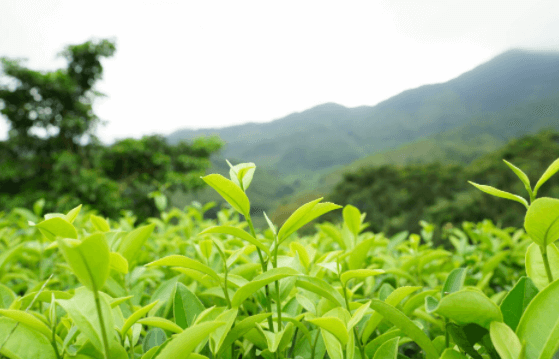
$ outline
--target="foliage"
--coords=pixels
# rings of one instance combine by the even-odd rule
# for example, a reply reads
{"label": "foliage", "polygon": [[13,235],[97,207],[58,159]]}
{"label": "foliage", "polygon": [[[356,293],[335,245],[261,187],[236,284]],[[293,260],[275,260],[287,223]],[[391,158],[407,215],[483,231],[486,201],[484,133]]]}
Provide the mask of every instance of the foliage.
{"label": "foliage", "polygon": [[46,199],[46,210],[69,209],[80,203],[89,203],[103,214],[116,218],[121,210],[134,207],[138,217],[142,219],[157,213],[158,207],[147,195],[155,191],[154,197],[163,198],[165,190],[178,190],[187,191],[199,187],[203,184],[198,178],[209,165],[209,156],[221,147],[221,142],[215,138],[205,140],[199,139],[190,144],[182,143],[170,146],[162,136],[147,136],[139,140],[131,139],[121,140],[108,147],[101,145],[94,133],[100,120],[93,112],[92,106],[95,99],[101,95],[93,86],[102,77],[103,69],[101,59],[113,56],[115,44],[107,39],[69,46],[61,54],[67,61],[67,68],[49,72],[41,72],[24,67],[20,61],[5,58],[1,60],[3,76],[0,86],[0,111],[8,120],[10,127],[7,141],[0,142],[0,200],[4,209],[19,206],[29,207],[40,198]]}
{"label": "foliage", "polygon": [[[213,174],[202,178],[232,206],[218,211],[217,221],[203,218],[208,206],[193,205],[182,210],[174,208],[136,228],[134,218],[127,215],[110,221],[78,206],[67,213],[48,213],[44,217],[20,207],[0,214],[0,317],[0,355],[10,358],[130,358],[241,358],[266,359],[431,358],[551,359],[559,347],[557,338],[559,281],[549,276],[541,280],[548,267],[559,268],[558,257],[544,257],[555,248],[557,211],[548,211],[559,199],[538,198],[532,186],[524,229],[500,228],[488,220],[443,230],[453,251],[437,247],[432,240],[434,226],[425,224],[421,235],[404,232],[391,237],[367,230],[366,215],[350,204],[339,211],[340,206],[317,199],[297,208],[281,226],[277,226],[264,215],[269,228],[259,233],[253,225],[246,189],[250,187],[255,168],[253,163],[231,166],[230,178]],[[296,231],[320,216],[333,211],[344,217],[342,224],[322,223],[315,235],[300,237]],[[535,260],[529,249],[534,245],[546,247],[543,260]],[[553,163],[538,182],[550,181],[559,168]],[[525,277],[524,262],[533,266]]]}
{"label": "foliage", "polygon": [[[516,205],[483,195],[467,183],[467,179],[474,182],[499,188],[509,192],[518,193],[525,190],[525,185],[513,171],[503,171],[503,159],[523,169],[529,178],[533,178],[538,173],[543,173],[547,165],[559,156],[559,134],[551,131],[544,131],[534,135],[526,136],[511,142],[499,150],[483,156],[467,166],[435,164],[369,167],[346,175],[328,198],[334,202],[342,204],[353,204],[373,218],[372,225],[374,230],[390,233],[406,230],[418,231],[422,228],[418,222],[423,219],[440,226],[448,222],[457,224],[464,220],[477,222],[489,217],[506,226],[522,222],[525,214],[520,204]],[[559,178],[551,178],[539,191],[542,196],[559,196]]]}

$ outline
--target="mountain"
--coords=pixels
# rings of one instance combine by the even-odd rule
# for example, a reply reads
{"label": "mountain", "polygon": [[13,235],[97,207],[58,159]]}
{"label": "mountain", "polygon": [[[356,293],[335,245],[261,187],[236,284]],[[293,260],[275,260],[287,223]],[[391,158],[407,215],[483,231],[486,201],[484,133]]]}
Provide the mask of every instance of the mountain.
{"label": "mountain", "polygon": [[170,143],[201,136],[218,135],[227,143],[221,154],[227,158],[235,158],[242,161],[248,161],[277,170],[284,175],[324,171],[336,166],[344,165],[373,153],[389,150],[414,141],[460,127],[476,119],[483,121],[484,116],[491,114],[491,116],[528,102],[534,103],[559,93],[559,53],[510,50],[446,83],[429,85],[405,91],[375,106],[364,106],[350,109],[330,102],[268,123],[253,123],[217,129],[179,130],[168,136]]}
{"label": "mountain", "polygon": [[278,204],[294,200],[299,203],[312,189],[314,195],[327,194],[342,177],[344,172],[353,171],[360,167],[390,163],[418,163],[436,160],[453,163],[466,163],[503,145],[511,139],[546,128],[559,129],[559,53],[510,50],[445,83],[428,85],[405,91],[376,105],[351,108],[329,103],[267,123],[253,123],[217,129],[191,130],[179,130],[167,137],[171,142],[203,136],[218,135],[226,142],[221,155],[226,158],[255,163],[263,170],[276,171],[276,176],[281,176],[283,193],[292,197],[272,196],[267,211]]}

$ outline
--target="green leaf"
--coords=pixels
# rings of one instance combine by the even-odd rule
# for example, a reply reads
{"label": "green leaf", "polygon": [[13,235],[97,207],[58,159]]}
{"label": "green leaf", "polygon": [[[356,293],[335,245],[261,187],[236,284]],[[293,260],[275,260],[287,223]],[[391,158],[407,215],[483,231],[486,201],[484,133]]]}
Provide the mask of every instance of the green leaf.
{"label": "green leaf", "polygon": [[128,262],[120,253],[116,252],[110,252],[110,269],[112,269],[118,272],[123,274],[127,274],[128,272]]}
{"label": "green leaf", "polygon": [[278,240],[280,243],[296,231],[314,219],[322,215],[335,209],[341,208],[341,206],[331,203],[318,203],[324,198],[320,198],[305,204],[300,207],[293,213],[291,215],[282,226],[278,234]]}
{"label": "green leaf", "polygon": [[350,331],[354,328],[353,327],[359,323],[366,313],[367,309],[368,311],[370,307],[370,302],[367,302],[363,304],[356,310],[347,324],[347,330]]}
{"label": "green leaf", "polygon": [[50,328],[35,316],[27,312],[19,310],[0,309],[0,315],[10,318],[17,321],[26,326],[42,334],[46,337],[50,339],[52,335]]}
{"label": "green leaf", "polygon": [[167,336],[163,330],[159,328],[150,328],[147,332],[143,341],[142,347],[144,352],[149,352],[152,348],[158,350],[160,345],[161,345],[167,340]]}
{"label": "green leaf", "polygon": [[245,231],[239,228],[230,226],[215,226],[206,229],[199,233],[199,235],[211,234],[213,233],[222,234],[226,234],[231,235],[244,240],[254,245],[266,253],[270,258],[271,256],[270,252],[268,247],[261,243],[261,242]]}
{"label": "green leaf", "polygon": [[266,213],[267,212],[263,212],[263,214],[268,225],[270,229],[274,235],[275,236],[277,236],[277,231],[274,225],[270,219],[268,217]]}
{"label": "green leaf", "polygon": [[[542,256],[540,247],[536,243],[532,243],[527,249],[526,253],[525,264],[527,274],[539,290],[541,290],[546,287],[549,283]],[[548,245],[546,249],[551,272],[554,279],[559,278],[559,250],[553,242],[552,244]]]}
{"label": "green leaf", "polygon": [[[391,306],[396,307],[403,299],[422,287],[403,286],[394,290],[388,295],[383,302]],[[366,325],[362,335],[363,341],[366,341],[374,331],[380,323],[383,317],[382,313],[374,312],[369,319]]]}
{"label": "green leaf", "polygon": [[329,359],[344,359],[343,349],[342,345],[336,337],[332,334],[326,330],[320,329],[323,340],[324,344],[325,344]]}
{"label": "green leaf", "polygon": [[490,186],[484,185],[482,185],[469,181],[468,182],[480,190],[484,192],[494,196],[511,200],[521,203],[527,208],[529,207],[528,202],[523,198],[517,195],[512,194],[495,188]]}
{"label": "green leaf", "polygon": [[559,296],[559,280],[555,280],[534,297],[526,309],[516,329],[516,333],[521,343],[526,342],[526,359],[551,359],[555,353],[559,348],[559,307],[556,300]]}
{"label": "green leaf", "polygon": [[432,312],[452,320],[461,325],[470,323],[474,323],[486,328],[488,328],[491,321],[497,321],[502,322],[503,318],[498,306],[481,292],[476,290],[465,289],[460,291],[450,294],[441,299],[441,300],[435,308],[430,308]]}
{"label": "green leaf", "polygon": [[299,276],[295,282],[295,286],[312,292],[318,295],[331,301],[335,305],[344,307],[345,303],[344,299],[341,294],[330,285],[330,284],[323,280],[315,277],[309,276]]}
{"label": "green leaf", "polygon": [[542,185],[552,176],[558,171],[559,171],[559,159],[557,159],[548,167],[544,173],[540,178],[536,184],[534,188],[534,197],[537,193],[537,192]]}
{"label": "green leaf", "polygon": [[[86,336],[96,349],[103,353],[104,351],[100,323],[93,293],[85,287],[81,287],[75,290],[75,295],[69,300],[59,300],[55,301],[68,313],[74,324],[78,327],[82,334]],[[100,303],[101,311],[103,315],[105,331],[108,337],[108,341],[112,342],[115,333],[114,318],[110,305],[105,295],[100,295]]]}
{"label": "green leaf", "polygon": [[441,359],[467,359],[467,357],[461,353],[457,351],[450,348],[448,348],[444,350],[440,358]]}
{"label": "green leaf", "polygon": [[345,286],[349,280],[356,278],[359,279],[363,279],[368,277],[377,275],[385,273],[384,272],[384,270],[380,269],[356,269],[354,270],[350,270],[345,272],[341,274],[340,279],[343,285]]}
{"label": "green leaf", "polygon": [[386,332],[376,337],[366,345],[365,349],[366,353],[369,358],[373,358],[375,353],[382,344],[389,340],[397,337],[401,337],[403,334],[401,330],[397,328],[392,328]]}
{"label": "green leaf", "polygon": [[254,163],[241,163],[234,166],[227,160],[226,161],[230,167],[230,177],[233,182],[246,192],[252,180],[256,167]]}
{"label": "green leaf", "polygon": [[234,328],[229,331],[226,336],[216,357],[220,357],[220,355],[226,348],[230,348],[236,340],[240,338],[249,331],[253,329],[256,323],[260,323],[267,319],[267,318],[273,314],[270,313],[261,313],[246,318],[236,324]]}
{"label": "green leaf", "polygon": [[201,178],[215,190],[237,211],[247,217],[250,211],[250,203],[248,198],[242,189],[233,182],[219,174],[211,174]]}
{"label": "green leaf", "polygon": [[529,194],[532,195],[532,193],[530,181],[526,174],[521,170],[517,167],[515,166],[511,163],[503,159],[505,163],[518,177],[521,180]]}
{"label": "green leaf", "polygon": [[151,224],[149,225],[143,226],[136,229],[127,234],[122,240],[120,245],[118,251],[128,262],[130,265],[134,261],[136,254],[140,249],[152,233],[155,227],[155,224]]}
{"label": "green leaf", "polygon": [[414,310],[421,306],[425,303],[425,297],[433,295],[439,291],[437,290],[426,290],[428,291],[421,292],[409,298],[404,304],[402,308],[402,310],[406,315],[410,315]]}
{"label": "green leaf", "polygon": [[350,231],[356,238],[359,233],[361,225],[361,214],[359,210],[355,207],[351,205],[346,205],[343,209],[343,216],[344,222],[347,226]]}
{"label": "green leaf", "polygon": [[170,331],[175,333],[179,333],[183,332],[182,328],[178,326],[178,325],[167,319],[159,317],[145,317],[147,318],[138,319],[136,322],[143,325],[155,327]]}
{"label": "green leaf", "polygon": [[245,300],[258,290],[266,285],[284,278],[294,276],[300,275],[300,273],[294,269],[288,267],[272,268],[266,272],[259,275],[254,278],[248,283],[238,289],[231,300],[231,305],[234,307],[241,305]]}
{"label": "green leaf", "polygon": [[224,324],[223,322],[206,322],[195,325],[185,330],[181,333],[173,337],[157,356],[157,359],[187,359],[195,348],[206,339],[209,335],[211,333]]}
{"label": "green leaf", "polygon": [[77,231],[73,225],[65,219],[58,217],[54,217],[41,222],[36,225],[36,226],[44,236],[51,241],[54,241],[57,237],[77,239],[78,237]]}
{"label": "green leaf", "polygon": [[169,266],[186,268],[193,269],[208,275],[219,283],[220,282],[220,278],[214,270],[207,266],[197,261],[182,255],[171,255],[147,264],[146,263],[146,267],[161,266]]}
{"label": "green leaf", "polygon": [[524,225],[527,233],[533,241],[539,245],[546,246],[552,243],[559,238],[559,199],[549,198],[544,197],[535,200],[531,205],[526,214]]}
{"label": "green leaf", "polygon": [[68,212],[65,216],[67,221],[72,224],[77,217],[81,210],[82,206],[81,204],[79,205]]}
{"label": "green leaf", "polygon": [[441,296],[443,297],[448,294],[454,293],[462,289],[465,279],[467,271],[467,268],[456,268],[450,272],[446,279],[441,292]]}
{"label": "green leaf", "polygon": [[23,325],[17,325],[16,321],[9,318],[0,318],[0,343],[5,343],[0,351],[0,354],[8,358],[25,359],[29,358],[38,359],[56,359],[57,357],[51,344],[47,338],[41,334]]}
{"label": "green leaf", "polygon": [[80,242],[76,240],[58,239],[59,246],[65,259],[80,282],[92,291],[98,291],[103,287],[109,275],[110,255],[108,244],[104,234],[102,233],[97,233],[87,237]]}
{"label": "green leaf", "polygon": [[491,340],[501,359],[518,359],[522,350],[522,346],[517,336],[511,328],[507,324],[499,322],[491,322],[490,327],[490,334]]}
{"label": "green leaf", "polygon": [[198,316],[205,308],[196,295],[189,290],[183,283],[177,283],[174,297],[173,308],[175,321],[177,325],[184,329],[192,325],[196,316]]}
{"label": "green leaf", "polygon": [[226,323],[213,331],[210,335],[210,347],[213,354],[216,354],[220,349],[225,339],[227,334],[230,330],[236,319],[237,318],[238,308],[234,308],[225,311],[218,316],[214,321]]}
{"label": "green leaf", "polygon": [[400,329],[411,339],[421,347],[424,352],[427,359],[438,359],[439,355],[436,349],[429,338],[421,329],[399,310],[388,304],[377,299],[373,299],[371,302],[371,307],[394,325]]}
{"label": "green leaf", "polygon": [[132,314],[128,317],[123,326],[120,332],[122,337],[123,336],[124,336],[132,326],[134,324],[141,318],[149,312],[158,302],[159,301],[156,301],[143,307],[139,309]]}
{"label": "green leaf", "polygon": [[[478,342],[479,342],[484,335],[488,332],[487,329],[480,327],[476,324],[469,324],[465,326],[460,326],[453,323],[446,323],[446,329],[447,333],[449,333],[453,340],[458,346],[461,349],[473,358],[476,359],[482,359],[482,357],[479,353],[474,346]],[[477,331],[467,330],[468,326],[479,329]]]}
{"label": "green leaf", "polygon": [[503,315],[503,320],[512,330],[516,330],[516,329],[521,317],[528,305],[537,294],[538,290],[537,288],[530,278],[526,277],[521,277],[512,290],[509,292],[500,305],[500,309]]}
{"label": "green leaf", "polygon": [[326,330],[335,336],[337,340],[339,340],[342,345],[346,345],[349,339],[349,336],[347,328],[344,322],[340,319],[336,317],[321,317],[313,319],[306,320],[309,322],[321,328]]}
{"label": "green leaf", "polygon": [[397,358],[398,350],[399,337],[398,337],[388,340],[381,345],[375,353],[374,358],[372,359],[395,359]]}
{"label": "green leaf", "polygon": [[97,230],[103,232],[108,232],[110,231],[110,227],[107,221],[103,218],[99,216],[94,215],[90,215],[90,220],[91,222]]}

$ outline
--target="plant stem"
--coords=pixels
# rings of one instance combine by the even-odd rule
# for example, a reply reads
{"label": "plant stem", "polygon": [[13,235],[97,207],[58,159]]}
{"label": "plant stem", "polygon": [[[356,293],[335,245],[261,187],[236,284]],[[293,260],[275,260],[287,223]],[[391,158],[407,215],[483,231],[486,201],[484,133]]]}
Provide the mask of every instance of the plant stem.
{"label": "plant stem", "polygon": [[[359,338],[359,336],[356,328],[354,326],[353,331],[361,356],[362,359],[367,359],[365,354],[365,350]],[[347,289],[345,285],[343,287],[344,296],[346,304],[347,309],[351,316],[351,312],[347,295]]]}
{"label": "plant stem", "polygon": [[97,311],[100,325],[104,348],[105,353],[104,354],[105,359],[109,359],[109,345],[103,316],[102,311],[100,300],[99,293],[97,290],[93,291],[93,292]]}
{"label": "plant stem", "polygon": [[[273,313],[272,311],[271,304],[269,298],[270,298],[268,285],[265,286],[266,300],[266,304],[267,310],[269,313]],[[245,218],[249,226],[251,233],[251,235],[256,239],[256,235],[254,227],[249,213]],[[267,266],[263,259],[262,253],[260,249],[258,247],[257,250],[261,264],[263,272],[267,272]],[[268,317],[269,330],[274,333],[273,321],[272,316]]]}
{"label": "plant stem", "polygon": [[445,319],[445,348],[449,348],[450,344],[450,338],[447,326],[448,326],[449,322],[449,321],[446,317]]}
{"label": "plant stem", "polygon": [[547,254],[547,251],[545,247],[546,246],[540,245],[540,249],[542,256],[545,268],[549,283],[552,283],[553,281],[553,277],[549,263],[549,262]]}
{"label": "plant stem", "polygon": [[[278,331],[282,331],[282,323],[281,312],[282,314],[281,303],[280,292],[279,281],[275,281],[275,285],[277,297],[277,303],[278,325]],[[278,240],[276,235],[275,237],[275,246],[273,263],[273,267],[277,269],[277,265],[278,247],[279,245]]]}

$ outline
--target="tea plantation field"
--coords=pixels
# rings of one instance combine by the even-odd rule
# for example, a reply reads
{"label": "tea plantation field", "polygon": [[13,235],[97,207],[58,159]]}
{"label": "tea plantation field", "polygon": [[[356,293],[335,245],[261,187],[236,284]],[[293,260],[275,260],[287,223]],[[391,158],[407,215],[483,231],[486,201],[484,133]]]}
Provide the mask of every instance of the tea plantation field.
{"label": "tea plantation field", "polygon": [[[473,184],[484,192],[513,201],[509,205],[526,207],[526,219],[515,228],[500,228],[490,220],[440,228],[443,245],[433,244],[434,225],[423,222],[420,233],[402,232],[390,237],[369,231],[366,214],[351,205],[343,207],[317,199],[300,207],[283,223],[269,223],[265,230],[255,229],[246,192],[256,171],[253,163],[231,166],[230,179],[214,173],[202,178],[231,205],[218,211],[217,220],[204,219],[204,214],[213,204],[194,204],[182,210],[175,208],[138,225],[132,212],[125,213],[117,220],[106,220],[93,209],[79,206],[67,213],[42,213],[41,201],[33,209],[15,208],[0,215],[0,353],[2,358],[75,359],[265,358],[270,359],[403,359],[407,358],[446,359],[521,359],[552,358],[559,348],[559,251],[553,242],[559,238],[559,199],[537,197],[538,189],[559,170],[559,160],[551,164],[534,187],[520,169],[506,163],[526,186],[527,196],[512,194],[481,184]],[[340,223],[321,222],[313,235],[299,236],[296,231],[329,212],[339,215]]]}

